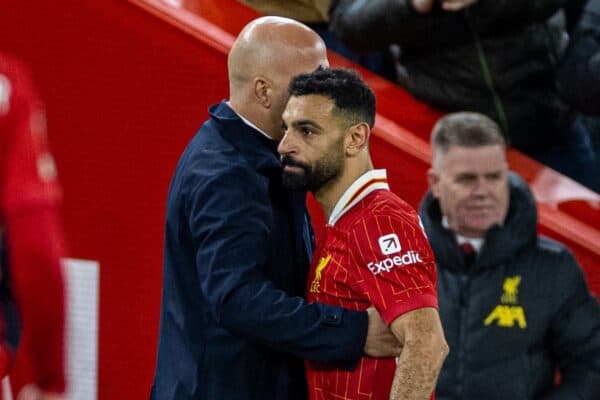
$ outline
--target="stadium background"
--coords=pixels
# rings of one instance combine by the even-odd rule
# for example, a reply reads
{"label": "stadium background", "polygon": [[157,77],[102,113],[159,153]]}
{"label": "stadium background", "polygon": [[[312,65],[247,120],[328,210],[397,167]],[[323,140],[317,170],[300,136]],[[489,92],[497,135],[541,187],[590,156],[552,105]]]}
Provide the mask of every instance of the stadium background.
{"label": "stadium background", "polygon": [[[172,171],[182,150],[206,117],[209,105],[227,96],[226,55],[235,35],[256,14],[233,0],[195,0],[66,0],[55,2],[0,0],[0,48],[19,56],[29,65],[47,106],[50,141],[56,157],[65,195],[63,213],[71,257],[95,261],[99,264],[97,342],[84,345],[97,347],[97,365],[87,365],[98,389],[86,394],[86,399],[145,399],[148,395],[154,367],[160,302],[163,224],[166,193]],[[426,188],[425,172],[429,164],[429,131],[438,113],[413,99],[393,84],[361,70],[378,95],[378,116],[371,146],[376,165],[388,168],[392,189],[416,207]],[[532,184],[540,206],[540,231],[571,246],[586,270],[590,284],[596,293],[600,293],[600,197],[518,153],[510,152],[510,164]],[[331,53],[332,64],[345,67],[352,64]],[[311,208],[317,225],[322,219],[311,201]],[[96,324],[95,320],[82,319],[80,324]]]}

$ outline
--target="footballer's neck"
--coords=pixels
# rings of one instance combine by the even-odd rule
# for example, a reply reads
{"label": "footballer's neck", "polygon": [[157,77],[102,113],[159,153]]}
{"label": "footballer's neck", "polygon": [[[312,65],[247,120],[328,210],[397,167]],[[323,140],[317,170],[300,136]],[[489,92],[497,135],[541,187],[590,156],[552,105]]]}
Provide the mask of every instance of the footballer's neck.
{"label": "footballer's neck", "polygon": [[373,169],[373,165],[369,156],[346,159],[345,165],[343,171],[337,178],[333,179],[321,188],[314,192],[315,198],[320,205],[328,221],[336,204],[348,188],[360,177],[367,172]]}

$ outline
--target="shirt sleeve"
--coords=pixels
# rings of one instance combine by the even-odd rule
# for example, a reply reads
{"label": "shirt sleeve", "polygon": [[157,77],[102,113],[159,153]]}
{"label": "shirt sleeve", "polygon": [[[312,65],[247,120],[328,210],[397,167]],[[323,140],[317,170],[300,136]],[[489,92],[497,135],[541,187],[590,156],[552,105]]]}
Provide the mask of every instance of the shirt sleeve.
{"label": "shirt sleeve", "polygon": [[35,383],[43,390],[63,392],[65,388],[64,363],[64,291],[60,260],[63,253],[63,242],[58,210],[60,191],[53,159],[48,149],[44,109],[25,67],[15,59],[0,54],[0,226],[5,225],[10,286],[16,302],[23,328],[11,378],[13,388],[17,389],[28,383]]}
{"label": "shirt sleeve", "polygon": [[552,352],[555,357],[561,373],[561,382],[545,399],[562,399],[567,398],[598,399],[600,395],[600,305],[597,299],[590,292],[585,279],[584,273],[573,256],[569,251],[564,250],[560,255],[559,267],[554,275],[560,278],[554,280],[556,286],[552,293],[561,293],[556,297],[560,302],[556,304],[557,310],[551,321],[549,340]]}
{"label": "shirt sleeve", "polygon": [[64,282],[60,263],[60,259],[64,254],[64,242],[57,209],[53,207],[38,207],[26,213],[19,213],[8,220],[7,226],[11,285],[20,314],[23,328],[22,335],[11,376],[11,383],[16,390],[29,383],[36,383],[42,390],[62,393],[65,389],[64,337],[65,317],[65,303]]}
{"label": "shirt sleeve", "polygon": [[413,212],[404,214],[376,215],[365,218],[355,225],[350,233],[350,241],[355,244],[351,251],[356,274],[359,278],[356,283],[378,310],[388,324],[403,314],[416,309],[427,307],[438,308],[437,293],[437,278],[434,257],[417,215]]}
{"label": "shirt sleeve", "polygon": [[25,207],[40,205],[58,204],[61,196],[61,191],[58,183],[55,165],[53,157],[49,150],[47,137],[45,112],[42,104],[26,70],[18,63],[0,64],[0,83],[3,100],[3,104],[0,110],[0,133],[3,146],[0,174],[0,206],[4,214],[14,212]]}

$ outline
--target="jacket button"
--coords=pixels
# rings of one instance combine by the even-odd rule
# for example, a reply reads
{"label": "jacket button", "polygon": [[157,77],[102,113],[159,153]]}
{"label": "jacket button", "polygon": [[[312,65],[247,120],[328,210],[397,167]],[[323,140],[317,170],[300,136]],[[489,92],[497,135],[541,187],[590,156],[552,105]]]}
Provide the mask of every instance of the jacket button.
{"label": "jacket button", "polygon": [[333,314],[328,314],[324,316],[324,321],[326,324],[335,325],[339,324],[340,319],[337,315]]}

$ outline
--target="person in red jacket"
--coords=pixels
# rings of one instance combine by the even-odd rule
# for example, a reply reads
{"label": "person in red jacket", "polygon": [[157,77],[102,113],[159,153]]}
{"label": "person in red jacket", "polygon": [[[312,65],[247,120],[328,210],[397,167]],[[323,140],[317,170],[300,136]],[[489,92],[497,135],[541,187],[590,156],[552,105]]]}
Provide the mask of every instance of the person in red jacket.
{"label": "person in red jacket", "polygon": [[[1,260],[2,268],[1,281],[5,291],[1,305],[0,332],[0,373],[2,377],[11,374],[11,384],[17,395],[17,400],[32,400],[63,399],[65,388],[64,361],[64,287],[60,264],[64,246],[58,209],[61,198],[61,190],[57,179],[55,165],[47,144],[44,109],[25,66],[13,57],[0,53],[0,240],[6,253]],[[10,299],[14,299],[18,318],[11,314]]]}

